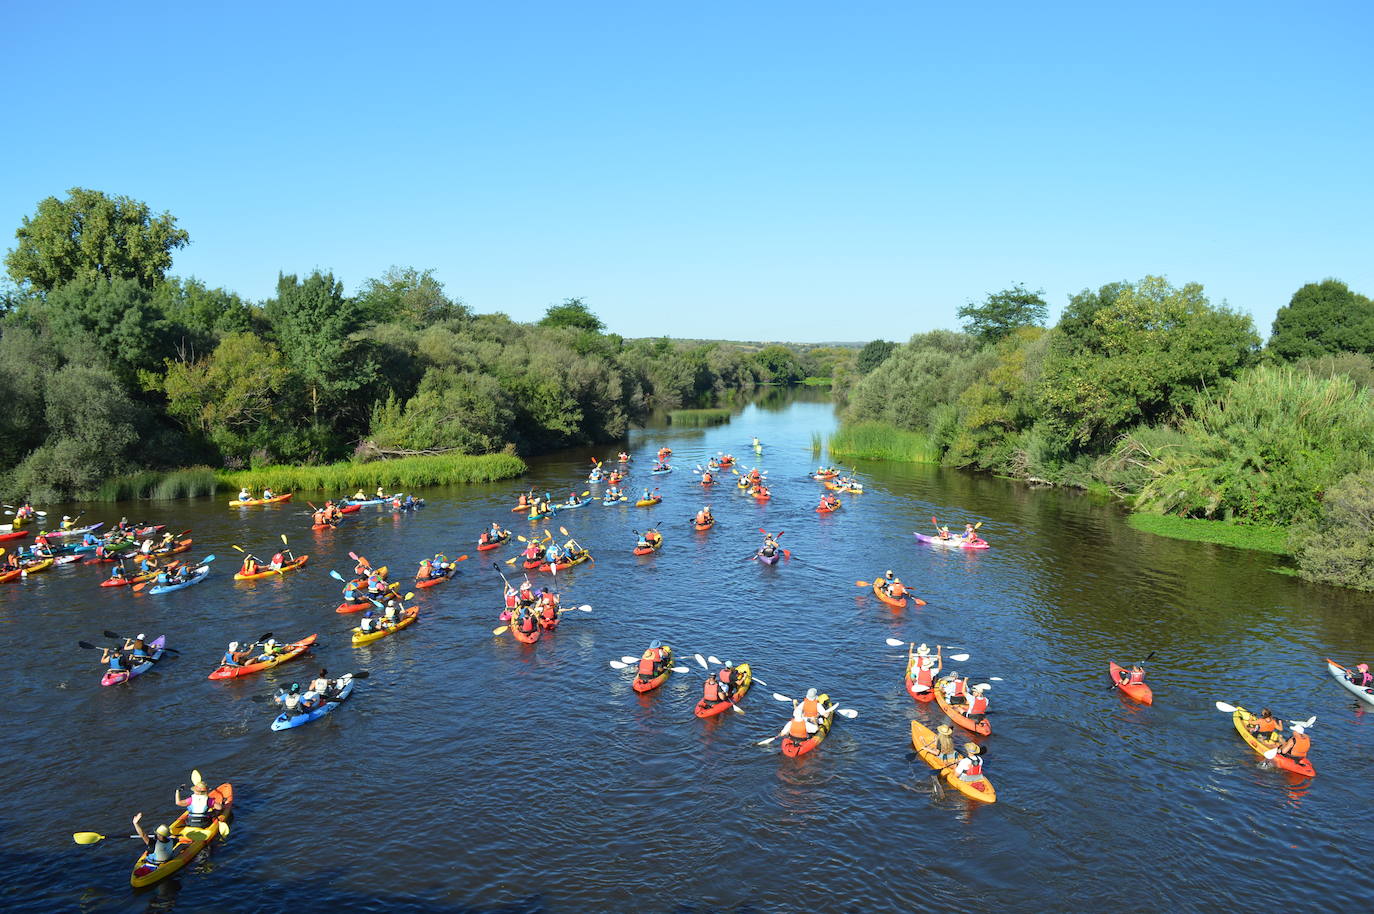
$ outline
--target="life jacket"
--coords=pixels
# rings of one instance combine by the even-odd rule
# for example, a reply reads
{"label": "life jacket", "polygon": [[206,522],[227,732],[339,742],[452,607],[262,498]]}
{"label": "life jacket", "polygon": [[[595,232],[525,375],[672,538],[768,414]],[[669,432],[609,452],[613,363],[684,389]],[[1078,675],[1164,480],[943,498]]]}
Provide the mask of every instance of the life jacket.
{"label": "life jacket", "polygon": [[279,552],[272,557],[272,566],[281,567],[284,563],[284,555]]}
{"label": "life jacket", "polygon": [[1129,684],[1136,684],[1144,682],[1145,674],[1143,670],[1133,669],[1130,673],[1129,680]]}
{"label": "life jacket", "polygon": [[818,700],[808,698],[803,700],[801,707],[803,716],[808,717],[815,718],[820,716],[820,704]]}
{"label": "life jacket", "polygon": [[1290,739],[1290,747],[1286,750],[1284,754],[1295,759],[1300,759],[1306,756],[1310,747],[1310,738],[1305,734],[1294,733]]}
{"label": "life jacket", "polygon": [[988,700],[982,695],[976,693],[970,696],[967,713],[971,715],[978,714],[985,714],[988,706]]}
{"label": "life jacket", "polygon": [[954,680],[952,686],[951,697],[963,697],[965,693],[964,690],[964,679]]}
{"label": "life jacket", "polygon": [[419,567],[419,576],[428,578],[431,574],[431,562],[428,560],[424,560]]}
{"label": "life jacket", "polygon": [[1279,720],[1272,718],[1255,718],[1256,732],[1262,734],[1272,733],[1278,730],[1279,726]]}
{"label": "life jacket", "polygon": [[794,718],[789,724],[788,731],[788,735],[795,739],[804,740],[811,736],[804,719]]}
{"label": "life jacket", "polygon": [[208,794],[200,794],[192,793],[187,806],[188,817],[187,824],[195,826],[206,823],[211,805],[211,800]]}
{"label": "life jacket", "polygon": [[735,672],[733,668],[723,667],[718,672],[717,676],[720,682],[726,684],[731,684],[735,678],[734,674]]}
{"label": "life jacket", "polygon": [[539,556],[540,548],[534,544],[530,544],[522,553],[527,560],[532,560]]}
{"label": "life jacket", "polygon": [[639,662],[638,667],[638,674],[645,677],[653,677],[655,674],[655,661],[651,655],[653,652],[646,651]]}
{"label": "life jacket", "polygon": [[904,585],[900,581],[896,581],[889,587],[889,591],[892,596],[897,597],[903,596],[906,592]]}
{"label": "life jacket", "polygon": [[518,600],[517,602],[516,592],[508,590],[505,596],[505,606],[509,609],[513,609],[517,606]]}
{"label": "life jacket", "polygon": [[926,687],[927,690],[933,686],[933,681],[934,671],[933,667],[928,668],[921,665],[918,658],[916,675],[915,680],[917,684]]}
{"label": "life jacket", "polygon": [[981,755],[974,755],[969,757],[969,764],[961,776],[963,779],[972,781],[977,780],[982,778],[982,770],[983,764]]}
{"label": "life jacket", "polygon": [[532,614],[527,613],[523,617],[520,623],[520,630],[524,633],[530,633],[534,631],[536,627],[536,622]]}
{"label": "life jacket", "polygon": [[549,602],[544,602],[541,617],[544,622],[551,622],[557,618],[558,613],[556,604]]}
{"label": "life jacket", "polygon": [[1374,681],[1374,676],[1367,672],[1362,672],[1356,671],[1351,674],[1351,680],[1356,686],[1366,687],[1370,685],[1371,681]]}
{"label": "life jacket", "polygon": [[723,700],[723,696],[720,694],[716,678],[707,679],[704,685],[704,700],[711,702],[717,702]]}
{"label": "life jacket", "polygon": [[250,558],[245,558],[242,568],[242,574],[249,575],[256,573],[256,563]]}

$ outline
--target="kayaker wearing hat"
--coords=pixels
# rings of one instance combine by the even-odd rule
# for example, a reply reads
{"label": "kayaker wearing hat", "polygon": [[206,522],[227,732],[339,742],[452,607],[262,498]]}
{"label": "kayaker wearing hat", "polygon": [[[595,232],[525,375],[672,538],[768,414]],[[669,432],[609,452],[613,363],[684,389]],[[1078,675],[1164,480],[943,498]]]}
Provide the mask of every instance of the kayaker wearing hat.
{"label": "kayaker wearing hat", "polygon": [[941,723],[937,728],[936,732],[935,751],[942,762],[953,763],[958,757],[952,738],[953,730],[948,724]]}
{"label": "kayaker wearing hat", "polygon": [[133,817],[132,823],[139,838],[143,840],[147,854],[147,859],[154,864],[161,864],[171,859],[175,854],[175,849],[178,843],[178,839],[171,835],[170,828],[166,825],[159,825],[152,835],[145,832],[141,825],[143,813],[140,812]]}
{"label": "kayaker wearing hat", "polygon": [[713,519],[709,505],[704,507],[696,514],[695,523],[698,526],[706,526],[712,523]]}
{"label": "kayaker wearing hat", "polygon": [[951,671],[943,681],[943,688],[946,700],[953,704],[961,703],[965,695],[966,679],[960,677],[958,671]]}
{"label": "kayaker wearing hat", "polygon": [[967,704],[963,714],[976,722],[982,719],[988,711],[988,700],[985,694],[992,687],[987,683],[980,683],[969,688],[965,679],[965,686],[967,690]]}
{"label": "kayaker wearing hat", "polygon": [[930,656],[928,646],[923,642],[915,650],[914,655],[909,655],[907,678],[913,682],[912,691],[920,693],[932,691],[936,676],[942,667],[941,646],[937,645],[937,654],[934,658]]}
{"label": "kayaker wearing hat", "polygon": [[1305,733],[1306,725],[1302,723],[1293,723],[1291,727],[1291,733],[1287,741],[1279,747],[1279,754],[1295,762],[1300,762],[1306,757],[1310,748],[1311,740]]}
{"label": "kayaker wearing hat", "polygon": [[74,524],[72,518],[68,515],[63,515],[62,519],[60,523],[60,528],[63,530],[69,530],[73,528]]}
{"label": "kayaker wearing hat", "polygon": [[884,577],[879,582],[880,589],[889,596],[895,599],[901,598],[906,592],[903,584],[890,568],[885,573]]}
{"label": "kayaker wearing hat", "polygon": [[221,666],[236,667],[241,666],[243,660],[248,652],[240,652],[240,643],[236,641],[230,642],[221,662]]}
{"label": "kayaker wearing hat", "polygon": [[181,796],[181,788],[176,789],[175,804],[186,808],[188,814],[187,825],[193,827],[202,827],[209,824],[216,812],[222,808],[222,801],[209,795],[209,788],[202,779],[194,778],[191,787],[191,793],[183,800]]}
{"label": "kayaker wearing hat", "polygon": [[711,676],[705,681],[703,698],[706,702],[714,704],[720,702],[729,701],[731,696],[734,671],[731,663],[727,662],[716,674]]}
{"label": "kayaker wearing hat", "polygon": [[642,655],[638,665],[637,671],[639,675],[650,679],[658,676],[662,666],[666,661],[666,655],[660,640],[653,640],[648,648]]}
{"label": "kayaker wearing hat", "polygon": [[1347,672],[1346,677],[1351,683],[1359,687],[1368,687],[1374,683],[1374,676],[1369,671],[1369,667],[1367,663],[1359,663],[1355,668],[1354,672]]}
{"label": "kayaker wearing hat", "polygon": [[135,663],[151,660],[145,641],[145,635],[140,633],[134,638],[126,639],[123,651],[130,652]]}
{"label": "kayaker wearing hat", "polygon": [[981,755],[981,748],[977,743],[967,742],[964,746],[965,757],[961,759],[955,768],[955,774],[962,780],[968,782],[976,782],[983,779],[982,773],[983,761]]}

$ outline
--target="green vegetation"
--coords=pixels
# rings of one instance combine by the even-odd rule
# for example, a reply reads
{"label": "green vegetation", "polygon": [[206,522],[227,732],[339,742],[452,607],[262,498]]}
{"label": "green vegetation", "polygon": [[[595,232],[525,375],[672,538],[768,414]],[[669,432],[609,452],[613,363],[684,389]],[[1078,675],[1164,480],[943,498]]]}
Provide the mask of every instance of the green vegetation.
{"label": "green vegetation", "polygon": [[209,467],[194,467],[170,471],[143,471],[106,480],[93,492],[83,493],[83,499],[111,502],[142,499],[167,500],[213,495],[222,484],[216,472]]}
{"label": "green vegetation", "polygon": [[1129,525],[1141,531],[1170,538],[1215,544],[1281,555],[1290,554],[1288,543],[1289,532],[1286,528],[1273,526],[1246,526],[1206,520],[1151,514],[1134,514],[1128,517]]}
{"label": "green vegetation", "polygon": [[1374,353],[1374,301],[1351,290],[1339,280],[1327,279],[1319,283],[1309,283],[1294,293],[1288,305],[1278,310],[1268,348],[1280,359],[1291,360],[1340,352]]}
{"label": "green vegetation", "polygon": [[811,432],[811,453],[813,457],[819,457],[822,452],[823,440],[821,433],[817,432]]}
{"label": "green vegetation", "polygon": [[[939,463],[941,453],[924,434],[895,428],[880,422],[860,422],[844,426],[829,439],[829,448],[832,459],[848,460],[863,459],[912,462]],[[813,451],[819,450],[813,441]]]}
{"label": "green vegetation", "polygon": [[728,423],[733,415],[729,409],[710,408],[698,409],[677,409],[669,411],[668,417],[671,424],[686,427],[702,427]]}
{"label": "green vegetation", "polygon": [[1315,519],[1305,522],[1294,530],[1291,540],[1295,547],[1299,574],[1307,580],[1374,591],[1374,471],[1366,470],[1345,476],[1325,493],[1320,514]]}
{"label": "green vegetation", "polygon": [[458,455],[416,456],[383,461],[359,462],[343,462],[325,465],[269,466],[220,474],[222,485],[237,492],[242,486],[256,492],[267,486],[280,493],[322,491],[339,493],[361,487],[369,492],[379,485],[391,491],[409,491],[430,486],[492,482],[521,476],[527,469],[525,462],[516,455],[501,453],[484,455]]}
{"label": "green vegetation", "polygon": [[967,303],[958,310],[958,317],[964,320],[963,331],[986,343],[996,342],[1025,327],[1043,326],[1047,318],[1048,306],[1042,297],[1043,289],[1032,292],[1018,284],[1012,288],[989,294],[982,303]]}
{"label": "green vegetation", "polygon": [[802,379],[802,384],[806,386],[833,386],[835,380],[831,377],[821,377],[809,376]]}

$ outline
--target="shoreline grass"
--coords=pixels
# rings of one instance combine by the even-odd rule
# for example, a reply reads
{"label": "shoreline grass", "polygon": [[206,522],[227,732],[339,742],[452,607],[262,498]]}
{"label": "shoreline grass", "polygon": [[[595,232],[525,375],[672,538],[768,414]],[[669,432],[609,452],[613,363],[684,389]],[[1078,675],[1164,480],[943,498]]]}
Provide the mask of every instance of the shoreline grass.
{"label": "shoreline grass", "polygon": [[732,415],[731,410],[718,408],[688,408],[671,410],[667,413],[670,424],[685,427],[700,427],[728,423]]}
{"label": "shoreline grass", "polygon": [[815,376],[809,376],[800,381],[803,386],[833,386],[833,378],[829,377]]}
{"label": "shoreline grass", "polygon": [[1287,528],[1278,526],[1240,525],[1222,521],[1137,513],[1128,516],[1127,523],[1136,530],[1173,539],[1216,544],[1279,555],[1290,555]]}
{"label": "shoreline grass", "polygon": [[243,486],[257,492],[267,485],[278,492],[297,491],[338,491],[360,487],[367,490],[380,486],[388,489],[406,491],[433,486],[492,482],[516,477],[525,473],[528,467],[519,456],[500,453],[485,455],[445,455],[409,457],[360,463],[346,462],[323,465],[289,465],[267,466],[238,471],[222,471],[219,478],[228,487],[236,491]]}
{"label": "shoreline grass", "polygon": [[939,463],[940,453],[925,434],[899,429],[882,422],[862,422],[843,426],[829,438],[829,451],[831,460],[865,459],[925,463]]}
{"label": "shoreline grass", "polygon": [[215,470],[209,467],[199,466],[167,471],[147,470],[105,480],[95,491],[83,494],[84,500],[111,502],[139,500],[163,500],[214,495],[223,484]]}

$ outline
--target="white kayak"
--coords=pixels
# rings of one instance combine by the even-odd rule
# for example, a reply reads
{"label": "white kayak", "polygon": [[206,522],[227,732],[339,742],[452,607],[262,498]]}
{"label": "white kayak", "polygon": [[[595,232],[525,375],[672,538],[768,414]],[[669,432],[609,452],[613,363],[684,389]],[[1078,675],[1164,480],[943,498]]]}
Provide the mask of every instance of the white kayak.
{"label": "white kayak", "polygon": [[1329,673],[1336,681],[1362,701],[1374,707],[1374,688],[1358,686],[1347,678],[1347,669],[1328,659],[1327,664]]}

